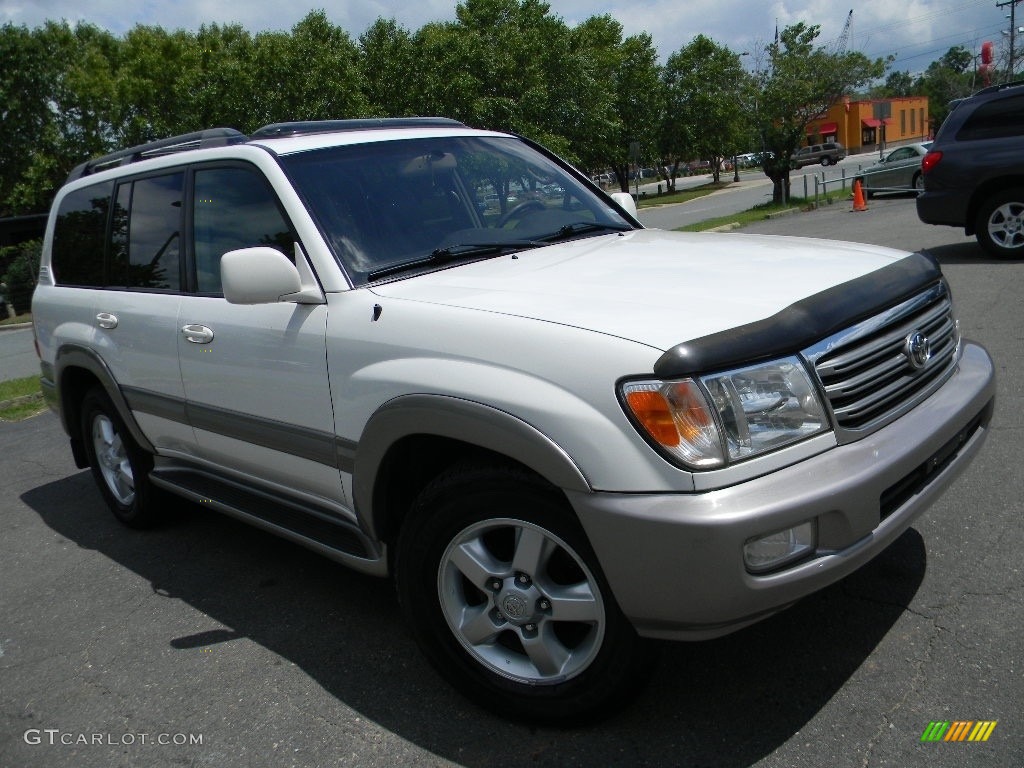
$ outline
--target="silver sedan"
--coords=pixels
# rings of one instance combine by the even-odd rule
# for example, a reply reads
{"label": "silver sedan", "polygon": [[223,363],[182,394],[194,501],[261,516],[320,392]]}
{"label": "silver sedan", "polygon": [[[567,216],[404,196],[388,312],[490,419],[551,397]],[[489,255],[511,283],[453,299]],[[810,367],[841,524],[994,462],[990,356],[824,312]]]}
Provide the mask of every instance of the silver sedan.
{"label": "silver sedan", "polygon": [[881,192],[915,191],[919,192],[923,190],[923,180],[921,172],[921,163],[932,142],[924,142],[905,145],[892,150],[880,160],[864,170],[863,174],[858,176],[861,180],[866,193],[869,197]]}

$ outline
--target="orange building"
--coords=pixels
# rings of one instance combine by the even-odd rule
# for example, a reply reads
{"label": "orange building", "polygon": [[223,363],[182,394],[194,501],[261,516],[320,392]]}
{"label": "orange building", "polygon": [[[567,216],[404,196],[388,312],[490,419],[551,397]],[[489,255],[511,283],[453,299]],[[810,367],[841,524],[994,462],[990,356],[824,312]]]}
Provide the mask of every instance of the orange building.
{"label": "orange building", "polygon": [[824,115],[808,124],[806,141],[808,145],[837,140],[846,147],[851,154],[878,150],[882,144],[886,147],[913,141],[922,141],[930,138],[930,119],[927,96],[912,96],[908,97],[854,101],[847,98],[835,105]]}

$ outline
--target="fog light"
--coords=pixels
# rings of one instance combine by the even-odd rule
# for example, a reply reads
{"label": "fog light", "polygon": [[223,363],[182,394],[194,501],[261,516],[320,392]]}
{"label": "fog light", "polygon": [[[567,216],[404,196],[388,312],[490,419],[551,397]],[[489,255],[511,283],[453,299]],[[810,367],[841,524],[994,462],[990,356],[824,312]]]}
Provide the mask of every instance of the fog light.
{"label": "fog light", "polygon": [[794,561],[813,551],[816,545],[814,521],[807,521],[797,526],[749,541],[744,545],[744,559],[747,570],[753,573],[759,573],[775,569],[788,562]]}

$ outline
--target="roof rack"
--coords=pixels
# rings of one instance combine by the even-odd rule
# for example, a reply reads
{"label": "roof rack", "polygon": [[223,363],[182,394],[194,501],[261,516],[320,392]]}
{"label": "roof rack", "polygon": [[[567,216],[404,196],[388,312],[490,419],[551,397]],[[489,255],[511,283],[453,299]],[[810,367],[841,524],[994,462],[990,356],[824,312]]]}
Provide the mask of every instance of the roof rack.
{"label": "roof rack", "polygon": [[85,162],[75,167],[70,173],[65,183],[107,169],[173,153],[194,149],[228,145],[241,143],[247,140],[246,135],[232,128],[213,128],[158,140],[118,151]]}
{"label": "roof rack", "polygon": [[158,140],[118,151],[86,161],[72,169],[65,183],[111,168],[161,156],[194,149],[206,148],[244,143],[250,139],[278,138],[331,132],[399,128],[430,127],[467,127],[462,123],[453,119],[438,117],[406,117],[402,118],[377,118],[286,122],[273,124],[262,127],[249,137],[233,128],[213,128]]}
{"label": "roof rack", "polygon": [[255,139],[278,138],[333,132],[365,130],[374,130],[398,128],[433,127],[467,127],[463,123],[449,118],[437,117],[407,117],[403,118],[379,118],[306,121],[276,123],[262,127],[252,134],[250,138]]}
{"label": "roof rack", "polygon": [[1024,86],[1024,80],[1013,81],[989,86],[978,91],[973,94],[974,96],[997,92],[1008,88],[1015,87]]}

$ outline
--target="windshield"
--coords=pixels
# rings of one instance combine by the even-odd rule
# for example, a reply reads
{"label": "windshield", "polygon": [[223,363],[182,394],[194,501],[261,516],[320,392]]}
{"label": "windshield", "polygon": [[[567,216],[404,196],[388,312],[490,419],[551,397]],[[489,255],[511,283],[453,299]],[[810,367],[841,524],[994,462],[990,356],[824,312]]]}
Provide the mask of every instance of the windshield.
{"label": "windshield", "polygon": [[284,156],[281,160],[328,242],[355,285],[402,271],[406,264],[412,269],[435,268],[460,256],[476,259],[573,236],[591,236],[635,226],[563,168],[522,141],[509,137],[447,137],[363,143]]}

